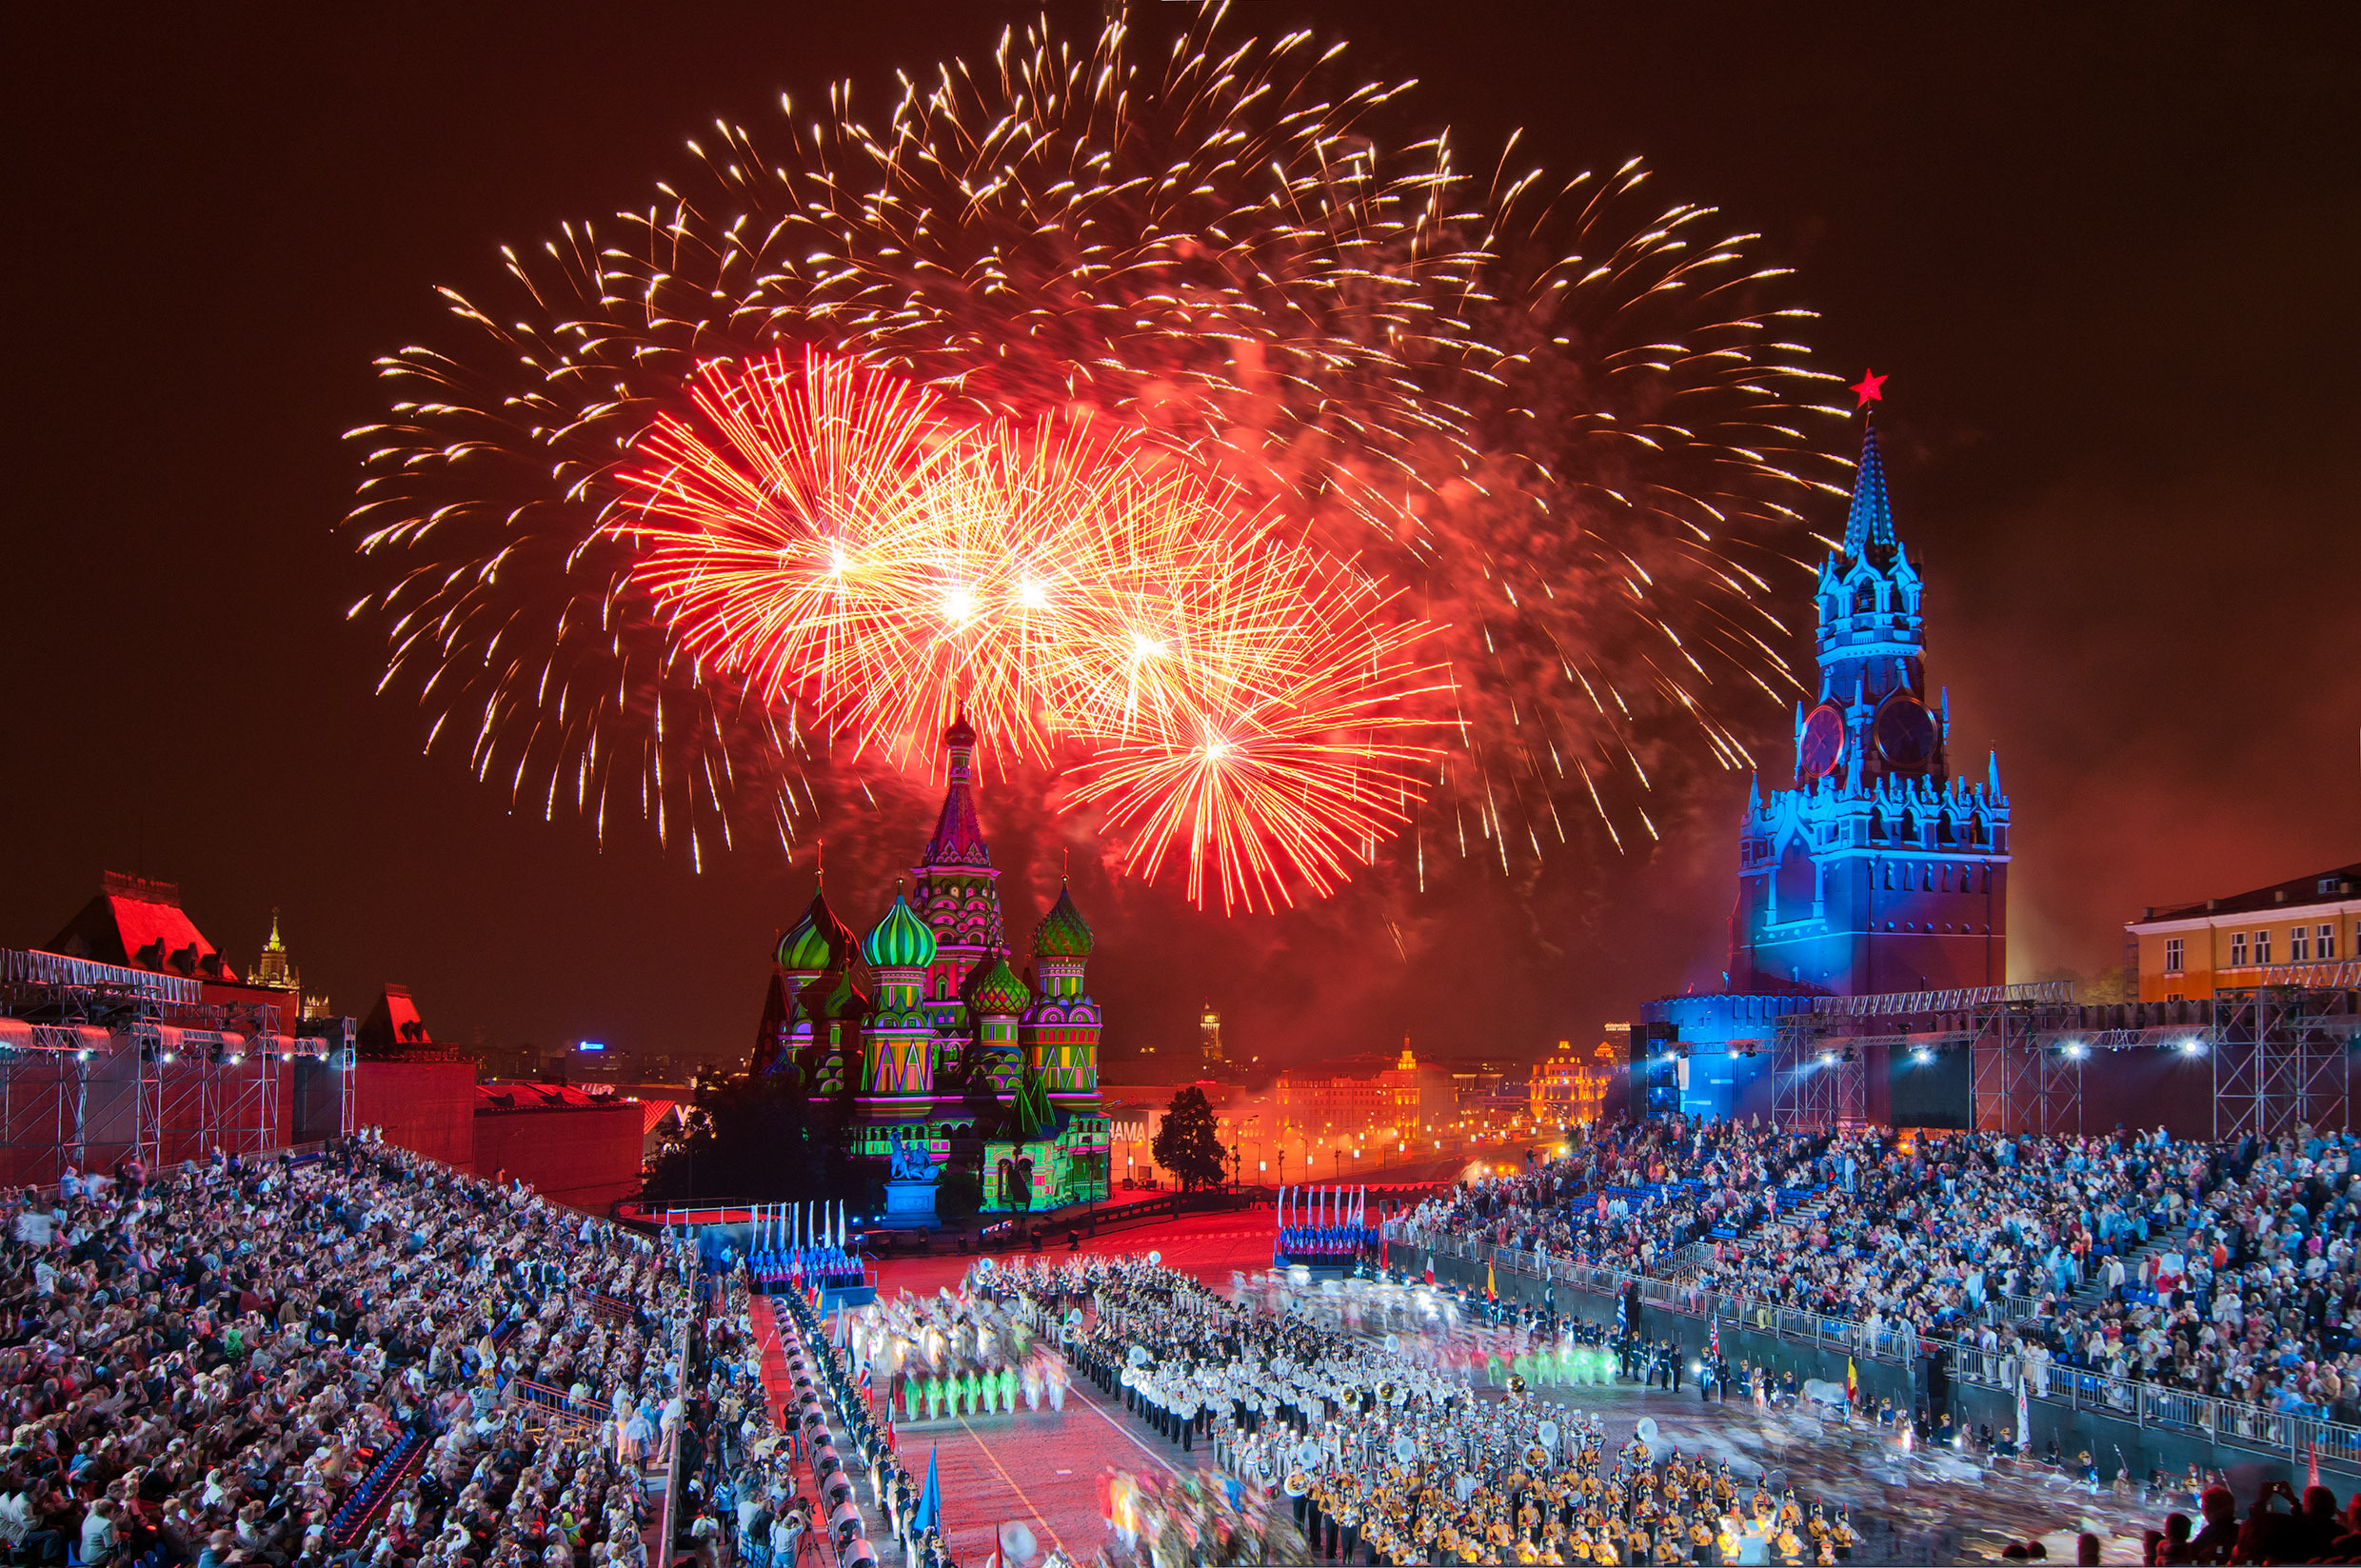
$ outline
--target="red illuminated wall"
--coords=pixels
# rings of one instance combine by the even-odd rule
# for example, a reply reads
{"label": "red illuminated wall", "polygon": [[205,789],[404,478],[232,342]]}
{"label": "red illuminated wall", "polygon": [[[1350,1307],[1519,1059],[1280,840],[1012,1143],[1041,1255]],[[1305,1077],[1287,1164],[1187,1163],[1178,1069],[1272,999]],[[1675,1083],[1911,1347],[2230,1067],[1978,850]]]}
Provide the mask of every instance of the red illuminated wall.
{"label": "red illuminated wall", "polygon": [[470,1062],[412,1062],[360,1060],[354,1087],[356,1126],[383,1126],[385,1141],[462,1168],[468,1167],[474,1152],[475,1065]]}
{"label": "red illuminated wall", "polygon": [[611,1203],[639,1190],[643,1140],[643,1109],[637,1101],[610,1106],[474,1111],[472,1169],[481,1176],[506,1175],[527,1182],[544,1198],[583,1210],[604,1213]]}

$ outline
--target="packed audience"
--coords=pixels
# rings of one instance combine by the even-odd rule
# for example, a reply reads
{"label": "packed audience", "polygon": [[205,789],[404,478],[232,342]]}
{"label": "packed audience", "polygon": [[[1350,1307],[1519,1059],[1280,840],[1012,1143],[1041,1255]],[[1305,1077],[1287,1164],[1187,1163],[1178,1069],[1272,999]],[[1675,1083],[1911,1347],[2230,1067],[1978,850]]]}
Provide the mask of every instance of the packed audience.
{"label": "packed audience", "polygon": [[1402,1233],[1414,1239],[1470,1238],[1566,1261],[1605,1265],[1739,1300],[1757,1310],[1795,1309],[1864,1322],[1864,1329],[1953,1340],[2004,1383],[2022,1366],[2038,1385],[2062,1372],[2090,1372],[2296,1413],[2361,1420],[2361,1360],[2350,1327],[2361,1307],[2361,1191],[2354,1187],[2352,1134],[2225,1144],[2175,1142],[2161,1133],[2048,1139],[1983,1133],[1778,1135],[1756,1127],[1674,1119],[1594,1134],[1565,1159],[1522,1176],[1473,1185],[1410,1213]]}
{"label": "packed audience", "polygon": [[347,1142],[323,1158],[247,1165],[224,1158],[149,1177],[136,1168],[15,1194],[0,1204],[0,1280],[10,1322],[0,1368],[10,1446],[0,1465],[0,1538],[21,1561],[89,1567],[309,1568],[513,1568],[529,1560],[555,1567],[643,1568],[649,1504],[634,1457],[680,1416],[673,1350],[688,1304],[679,1280],[651,1244],[547,1203],[518,1186],[470,1178],[397,1149]]}

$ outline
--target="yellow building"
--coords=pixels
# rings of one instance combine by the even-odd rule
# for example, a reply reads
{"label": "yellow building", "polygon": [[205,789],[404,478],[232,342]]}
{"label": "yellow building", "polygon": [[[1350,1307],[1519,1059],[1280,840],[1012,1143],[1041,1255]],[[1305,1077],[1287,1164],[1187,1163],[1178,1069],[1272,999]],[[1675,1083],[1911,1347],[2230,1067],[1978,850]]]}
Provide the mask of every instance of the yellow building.
{"label": "yellow building", "polygon": [[1360,1133],[1393,1121],[1393,1093],[1376,1073],[1364,1078],[1346,1075],[1312,1076],[1282,1069],[1274,1085],[1282,1127]]}
{"label": "yellow building", "polygon": [[1427,1127],[1449,1118],[1456,1110],[1457,1093],[1453,1075],[1438,1067],[1419,1063],[1407,1040],[1395,1065],[1379,1076],[1379,1082],[1391,1099],[1391,1120],[1406,1141],[1414,1140]]}
{"label": "yellow building", "polygon": [[2142,1002],[2208,998],[2220,989],[2242,989],[2263,982],[2267,969],[2284,971],[2291,966],[2343,963],[2361,958],[2361,863],[2231,896],[2171,908],[2150,907],[2140,920],[2125,923],[2137,947],[2138,995]]}
{"label": "yellow building", "polygon": [[1614,1071],[1615,1047],[1605,1042],[1588,1055],[1575,1051],[1568,1041],[1560,1041],[1554,1055],[1533,1066],[1528,1088],[1530,1113],[1535,1122],[1543,1127],[1577,1124],[1596,1121],[1600,1116],[1610,1074]]}

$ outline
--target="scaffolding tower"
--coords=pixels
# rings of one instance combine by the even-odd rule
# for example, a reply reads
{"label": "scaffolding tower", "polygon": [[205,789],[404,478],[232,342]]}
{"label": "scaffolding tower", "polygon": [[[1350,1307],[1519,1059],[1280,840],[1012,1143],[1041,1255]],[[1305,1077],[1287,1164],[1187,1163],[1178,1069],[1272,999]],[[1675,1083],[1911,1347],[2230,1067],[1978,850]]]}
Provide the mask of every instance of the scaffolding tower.
{"label": "scaffolding tower", "polygon": [[351,1021],[307,1021],[303,1039],[280,1033],[279,1008],[267,1002],[208,1002],[195,979],[29,950],[0,949],[0,1180],[19,1183],[54,1182],[67,1168],[98,1171],[134,1158],[149,1168],[212,1155],[262,1156],[282,1145],[282,1084],[293,1056],[342,1057],[342,1121],[350,1130]]}
{"label": "scaffolding tower", "polygon": [[1812,1000],[1811,1009],[1784,1015],[1777,1023],[1774,1116],[1780,1126],[1819,1131],[1863,1120],[1866,1060],[1872,1050],[1970,1051],[1974,1125],[1986,1130],[2051,1136],[2084,1131],[2087,1063],[2105,1053],[2143,1047],[2211,1056],[2215,1139],[2287,1137],[2301,1127],[2352,1129],[2352,1056],[2361,1038],[2361,961],[2262,969],[2253,985],[2192,1001],[2099,1004],[2079,1003],[2066,982]]}

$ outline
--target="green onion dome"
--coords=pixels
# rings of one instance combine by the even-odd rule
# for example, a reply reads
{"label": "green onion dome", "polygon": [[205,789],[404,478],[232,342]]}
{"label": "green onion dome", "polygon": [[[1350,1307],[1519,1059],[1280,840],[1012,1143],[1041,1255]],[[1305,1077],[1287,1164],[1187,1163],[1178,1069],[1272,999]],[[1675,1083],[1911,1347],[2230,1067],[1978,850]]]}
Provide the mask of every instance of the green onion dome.
{"label": "green onion dome", "polygon": [[1074,904],[1068,889],[1061,888],[1058,901],[1038,926],[1035,934],[1034,952],[1039,957],[1087,959],[1093,950],[1093,934]]}
{"label": "green onion dome", "polygon": [[997,954],[981,965],[968,985],[966,1001],[976,1014],[986,1017],[1021,1015],[1030,1003],[1031,994],[1008,965],[1005,954]]}
{"label": "green onion dome", "polygon": [[780,968],[790,971],[820,972],[834,966],[854,949],[855,936],[829,909],[823,894],[817,891],[810,906],[799,923],[782,938],[776,954]]}
{"label": "green onion dome", "polygon": [[873,969],[920,969],[931,964],[936,955],[937,940],[927,923],[918,917],[900,892],[889,910],[864,939],[863,952]]}

